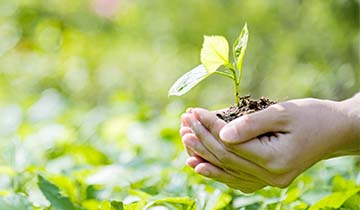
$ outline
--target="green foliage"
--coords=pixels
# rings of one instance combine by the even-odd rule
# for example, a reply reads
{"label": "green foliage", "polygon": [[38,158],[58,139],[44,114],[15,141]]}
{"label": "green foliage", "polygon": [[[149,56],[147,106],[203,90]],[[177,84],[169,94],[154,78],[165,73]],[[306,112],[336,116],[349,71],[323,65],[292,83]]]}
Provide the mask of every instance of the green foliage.
{"label": "green foliage", "polygon": [[38,177],[39,181],[38,184],[40,189],[45,197],[50,201],[51,205],[52,206],[56,209],[63,210],[75,210],[76,208],[72,202],[70,201],[69,197],[68,197],[61,195],[59,188],[55,185],[44,178],[43,176],[39,175]]}
{"label": "green foliage", "polygon": [[[189,106],[199,106],[211,109],[226,107],[233,96],[229,82],[221,77],[207,77],[208,83],[202,83],[185,97],[169,100],[165,93],[173,80],[192,64],[198,62],[199,47],[203,34],[222,34],[230,40],[236,40],[239,36],[239,28],[246,20],[251,28],[251,37],[246,54],[241,91],[255,97],[264,96],[281,100],[300,97],[319,97],[339,100],[350,96],[359,90],[360,80],[358,25],[359,15],[359,2],[354,0],[342,1],[240,1],[236,0],[220,1],[176,0],[172,1],[120,0],[118,5],[110,5],[118,11],[111,16],[104,16],[102,12],[111,10],[95,10],[95,1],[47,0],[0,0],[0,210],[54,209],[54,205],[50,198],[57,196],[71,206],[89,210],[110,209],[126,209],[175,209],[188,208],[194,203],[193,209],[201,210],[222,209],[306,209],[333,193],[350,192],[360,187],[359,169],[359,158],[347,157],[323,161],[308,170],[286,189],[266,188],[251,194],[244,194],[196,174],[185,165],[186,156],[178,132],[180,114]],[[339,207],[345,209],[359,209],[359,191],[350,197]],[[48,199],[39,186],[38,174],[42,174],[44,187],[50,194]],[[202,65],[198,79],[208,73]]]}
{"label": "green foliage", "polygon": [[33,209],[31,204],[24,195],[18,194],[11,194],[9,195],[8,195],[0,197],[0,209],[3,210],[15,210],[13,209],[20,210],[29,210]]}

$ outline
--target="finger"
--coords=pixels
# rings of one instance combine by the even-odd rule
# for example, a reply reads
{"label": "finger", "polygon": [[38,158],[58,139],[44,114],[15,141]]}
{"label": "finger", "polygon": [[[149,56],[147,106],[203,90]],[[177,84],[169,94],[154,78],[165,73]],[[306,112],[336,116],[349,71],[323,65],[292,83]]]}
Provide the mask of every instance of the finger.
{"label": "finger", "polygon": [[215,136],[218,140],[219,138],[219,134],[220,130],[227,124],[224,121],[217,117],[215,113],[214,112],[210,112],[204,109],[198,108],[192,110],[192,112],[195,116],[207,130],[211,132],[213,136]]}
{"label": "finger", "polygon": [[231,144],[239,143],[247,141],[261,135],[271,132],[288,132],[287,125],[289,117],[284,107],[280,104],[275,104],[263,110],[250,114],[240,117],[229,123],[221,129],[220,134],[220,138],[225,142]]}
{"label": "finger", "polygon": [[205,146],[215,157],[220,160],[222,156],[229,152],[225,150],[225,149],[221,142],[218,141],[202,124],[198,121],[194,115],[189,115],[186,119],[186,120],[190,125],[193,132],[198,138],[199,139],[201,144]]}
{"label": "finger", "polygon": [[226,145],[226,148],[231,151],[235,154],[240,154],[249,160],[264,168],[267,168],[268,163],[272,161],[279,153],[277,146],[280,142],[281,141],[278,135],[273,135],[269,136],[263,136],[244,142],[240,144],[232,144]]}
{"label": "finger", "polygon": [[192,133],[192,131],[190,127],[181,127],[180,130],[180,135],[181,137],[188,133]]}
{"label": "finger", "polygon": [[245,180],[230,174],[220,168],[213,165],[211,163],[203,162],[204,163],[199,163],[195,168],[195,172],[201,175],[215,180],[230,185],[246,188],[257,188],[260,186],[265,186],[265,184],[260,180],[255,178],[251,180]]}
{"label": "finger", "polygon": [[199,140],[196,135],[192,133],[187,133],[189,134],[185,134],[182,139],[185,146],[185,147],[189,148],[189,150],[193,151],[194,155],[196,155],[207,161],[211,162],[217,165],[220,165],[220,163],[212,153],[208,151],[206,147],[204,147],[204,145],[199,142]]}
{"label": "finger", "polygon": [[181,115],[181,127],[189,127],[189,125],[186,120],[185,120],[187,116],[192,115],[192,108],[188,108],[186,112]]}
{"label": "finger", "polygon": [[188,156],[192,157],[190,156],[195,156],[196,155],[194,151],[191,151],[193,150],[185,145],[184,146],[185,150],[188,155]]}
{"label": "finger", "polygon": [[[191,126],[194,133],[190,135],[195,140],[186,142],[185,144],[192,143],[192,145],[188,145],[195,153],[200,155],[203,158],[207,160],[211,163],[217,166],[226,170],[232,171],[238,174],[251,174],[255,177],[257,177],[265,182],[270,174],[266,169],[247,159],[242,156],[233,153],[227,150],[221,143],[217,141],[211,133],[201,125],[201,124],[195,117],[190,115],[186,119]],[[208,154],[202,154],[205,150]],[[212,159],[207,159],[209,155]]]}
{"label": "finger", "polygon": [[196,156],[191,157],[186,160],[186,164],[191,167],[194,168],[199,164],[205,162],[201,157],[194,155]]}
{"label": "finger", "polygon": [[[203,162],[207,162],[208,161],[212,163],[214,165],[219,166],[222,164],[213,155],[212,153],[206,152],[206,148],[202,148],[202,146],[198,139],[194,134],[187,134],[184,139],[185,143],[183,144],[189,144],[188,141],[192,141],[196,144],[200,144],[201,145],[195,146],[192,147],[199,148],[201,149],[191,149],[187,146],[185,146],[189,148],[188,150],[192,152],[192,157],[188,158],[188,160],[187,164],[192,167],[194,167],[199,164]],[[250,181],[259,180],[256,176],[250,174],[244,171],[239,170],[235,171],[227,169],[222,169],[224,170],[229,174],[230,174],[241,179]],[[241,161],[239,161],[241,168]],[[264,180],[263,183],[265,183]]]}

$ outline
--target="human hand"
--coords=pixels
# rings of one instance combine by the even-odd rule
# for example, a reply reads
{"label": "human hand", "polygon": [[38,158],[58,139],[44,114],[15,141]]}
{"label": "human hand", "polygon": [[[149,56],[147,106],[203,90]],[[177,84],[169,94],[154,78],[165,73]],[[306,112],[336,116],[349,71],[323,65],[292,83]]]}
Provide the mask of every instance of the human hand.
{"label": "human hand", "polygon": [[180,131],[184,144],[191,156],[187,162],[198,173],[226,184],[233,188],[239,189],[245,192],[252,192],[267,185],[281,187],[286,187],[302,172],[320,160],[331,157],[349,154],[358,154],[360,150],[358,133],[360,116],[349,115],[349,103],[344,103],[313,99],[300,99],[273,105],[262,111],[241,117],[228,124],[217,118],[215,114],[202,109],[194,109],[189,113],[184,114],[182,118],[182,127]]}

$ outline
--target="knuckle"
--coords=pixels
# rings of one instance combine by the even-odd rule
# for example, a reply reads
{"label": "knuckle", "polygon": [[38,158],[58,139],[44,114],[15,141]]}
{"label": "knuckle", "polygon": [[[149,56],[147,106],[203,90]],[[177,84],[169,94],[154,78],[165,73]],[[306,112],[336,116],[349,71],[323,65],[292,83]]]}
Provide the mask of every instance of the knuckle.
{"label": "knuckle", "polygon": [[280,126],[284,125],[288,123],[290,119],[290,110],[288,106],[284,103],[282,104],[275,104],[270,107],[276,111],[277,119],[278,119],[277,122],[279,125]]}
{"label": "knuckle", "polygon": [[[242,116],[240,123],[239,122],[238,126],[235,126],[235,131],[238,136],[245,132],[250,133],[254,133],[257,129],[255,122],[255,121],[254,117],[250,115],[246,115]],[[242,130],[242,129],[246,128],[246,131]]]}

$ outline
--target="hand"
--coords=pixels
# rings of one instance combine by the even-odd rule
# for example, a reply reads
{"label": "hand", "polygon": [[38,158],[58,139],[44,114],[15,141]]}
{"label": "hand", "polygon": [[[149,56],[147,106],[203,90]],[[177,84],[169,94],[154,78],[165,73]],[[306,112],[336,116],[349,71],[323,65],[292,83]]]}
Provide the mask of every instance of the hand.
{"label": "hand", "polygon": [[[217,118],[215,114],[202,109],[194,109],[189,113],[184,114],[182,118],[182,126],[180,132],[185,146],[191,156],[187,162],[197,173],[224,183],[233,188],[239,189],[244,192],[252,192],[267,185],[281,187],[286,187],[302,172],[320,160],[341,155],[354,154],[359,154],[360,148],[359,135],[360,119],[360,110],[354,111],[349,104],[354,103],[354,101],[337,102],[313,99],[300,99],[273,105],[266,109],[252,114],[241,117],[228,124]],[[360,107],[359,99],[353,107]]]}

